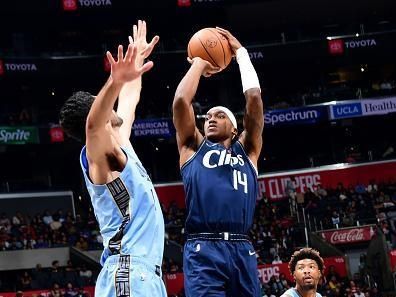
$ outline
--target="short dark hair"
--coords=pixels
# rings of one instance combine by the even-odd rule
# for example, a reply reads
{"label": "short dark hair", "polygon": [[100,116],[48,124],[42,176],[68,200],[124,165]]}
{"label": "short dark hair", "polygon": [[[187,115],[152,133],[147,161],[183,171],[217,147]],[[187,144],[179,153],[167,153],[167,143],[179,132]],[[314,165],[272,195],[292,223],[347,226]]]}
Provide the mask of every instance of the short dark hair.
{"label": "short dark hair", "polygon": [[68,98],[60,110],[59,119],[60,124],[67,135],[81,142],[85,142],[85,132],[86,120],[91,107],[95,97],[88,92],[78,91]]}
{"label": "short dark hair", "polygon": [[296,266],[298,261],[305,259],[309,259],[314,260],[317,264],[319,269],[322,274],[323,274],[324,267],[325,268],[323,259],[320,255],[318,251],[311,248],[303,248],[295,252],[291,257],[291,258],[289,262],[289,269],[291,274],[293,275]]}

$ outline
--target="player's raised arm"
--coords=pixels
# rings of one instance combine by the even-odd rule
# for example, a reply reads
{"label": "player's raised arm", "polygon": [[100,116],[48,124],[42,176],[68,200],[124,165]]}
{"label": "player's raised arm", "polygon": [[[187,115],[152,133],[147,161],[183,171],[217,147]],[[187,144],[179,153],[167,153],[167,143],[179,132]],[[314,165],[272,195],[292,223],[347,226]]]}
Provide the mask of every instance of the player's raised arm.
{"label": "player's raised arm", "polygon": [[194,111],[193,110],[192,103],[198,87],[200,79],[202,75],[207,76],[217,72],[219,69],[214,67],[208,62],[198,57],[188,60],[191,64],[190,68],[179,84],[176,91],[173,103],[173,120],[176,130],[178,147],[180,155],[180,164],[182,165],[189,156],[185,154],[185,149],[195,151],[197,147],[202,141],[203,137],[196,127]]}
{"label": "player's raised arm", "polygon": [[86,122],[86,136],[87,156],[90,162],[101,162],[106,158],[106,154],[113,152],[113,147],[110,133],[106,127],[110,121],[111,123],[114,104],[124,83],[135,79],[143,73],[151,69],[153,63],[147,63],[141,67],[137,67],[135,63],[136,57],[135,47],[130,43],[124,57],[122,45],[118,46],[118,56],[116,61],[108,51],[107,56],[111,65],[111,74],[107,82],[98,94],[91,107]]}
{"label": "player's raised arm", "polygon": [[[138,76],[137,78],[124,84],[119,95],[117,111],[117,115],[123,119],[123,124],[120,128],[120,137],[121,145],[126,145],[130,146],[130,136],[133,123],[135,119],[135,113],[137,104],[139,103],[142,85],[142,76]],[[129,35],[129,43],[136,45],[136,65],[140,68],[143,64],[145,59],[149,57],[152,51],[159,40],[159,36],[154,36],[149,43],[146,40],[146,33],[147,31],[146,22],[139,20],[137,25],[133,25],[133,37]]]}
{"label": "player's raised arm", "polygon": [[241,134],[239,140],[243,145],[252,162],[257,166],[257,162],[262,148],[262,134],[264,126],[264,117],[263,104],[261,96],[261,91],[258,76],[250,60],[248,52],[232,34],[227,30],[217,27],[218,32],[227,38],[230,44],[231,48],[234,52],[239,66],[241,76],[243,91],[246,101],[244,120],[244,130]]}

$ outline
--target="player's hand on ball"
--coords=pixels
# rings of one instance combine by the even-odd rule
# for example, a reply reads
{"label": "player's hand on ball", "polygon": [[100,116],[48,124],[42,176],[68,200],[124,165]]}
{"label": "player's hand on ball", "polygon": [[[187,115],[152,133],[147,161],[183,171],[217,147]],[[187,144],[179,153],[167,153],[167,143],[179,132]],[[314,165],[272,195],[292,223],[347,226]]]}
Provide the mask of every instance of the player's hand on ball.
{"label": "player's hand on ball", "polygon": [[234,55],[235,55],[237,50],[242,47],[241,43],[227,30],[219,27],[216,27],[216,30],[227,39],[229,43]]}
{"label": "player's hand on ball", "polygon": [[208,77],[221,71],[221,68],[213,66],[211,63],[199,57],[195,57],[191,59],[192,58],[187,57],[187,60],[190,64],[195,65],[196,65],[202,69],[202,74],[204,77]]}

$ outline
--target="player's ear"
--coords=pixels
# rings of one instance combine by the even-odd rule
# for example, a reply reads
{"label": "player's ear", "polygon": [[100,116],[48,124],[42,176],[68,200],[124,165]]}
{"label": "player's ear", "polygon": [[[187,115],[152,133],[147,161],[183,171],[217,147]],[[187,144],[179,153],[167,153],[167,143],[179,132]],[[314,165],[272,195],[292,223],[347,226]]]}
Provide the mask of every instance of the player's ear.
{"label": "player's ear", "polygon": [[232,132],[233,138],[232,136],[233,140],[238,134],[238,130],[235,128],[233,128]]}

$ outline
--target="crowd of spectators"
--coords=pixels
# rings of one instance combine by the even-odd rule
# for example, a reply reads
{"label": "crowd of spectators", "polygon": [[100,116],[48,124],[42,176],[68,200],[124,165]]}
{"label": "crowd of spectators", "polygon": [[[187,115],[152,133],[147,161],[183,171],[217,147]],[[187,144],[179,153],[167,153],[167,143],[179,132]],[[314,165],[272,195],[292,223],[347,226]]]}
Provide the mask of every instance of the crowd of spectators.
{"label": "crowd of spectators", "polygon": [[315,231],[323,229],[332,229],[371,224],[376,224],[382,231],[385,235],[390,248],[396,248],[396,182],[394,181],[384,184],[378,184],[373,180],[367,185],[359,183],[355,185],[346,187],[341,183],[334,189],[323,189],[320,185],[315,188],[308,189],[304,194],[297,194],[291,188],[289,194],[289,200],[291,205],[296,205],[296,212],[301,214],[303,208],[307,217],[309,231]]}
{"label": "crowd of spectators", "polygon": [[54,213],[50,213],[47,209],[43,214],[37,214],[33,216],[27,215],[20,212],[9,216],[4,212],[0,214],[0,251],[60,247],[74,246],[82,250],[95,249],[100,249],[102,246],[102,239],[99,233],[96,221],[92,214],[88,214],[87,219],[82,219],[80,215],[74,216],[70,211],[64,214],[62,210],[59,210]]}
{"label": "crowd of spectators", "polygon": [[[396,183],[378,184],[373,180],[367,185],[360,184],[346,187],[341,183],[334,189],[324,189],[320,185],[309,189],[304,193],[296,193],[293,182],[293,176],[285,188],[289,199],[278,202],[272,202],[263,197],[257,204],[252,228],[249,233],[256,251],[258,264],[275,264],[289,261],[291,253],[297,248],[306,245],[301,216],[303,208],[306,216],[308,231],[317,231],[323,229],[332,229],[376,223],[385,235],[390,248],[396,248],[396,232],[395,228],[396,214]],[[82,250],[102,249],[102,241],[95,218],[90,213],[85,220],[78,216],[74,217],[71,212],[63,213],[62,209],[53,213],[47,211],[32,217],[18,212],[10,217],[3,212],[0,216],[0,250],[11,250],[74,246]],[[94,284],[92,273],[83,267],[74,268],[70,261],[66,267],[59,268],[59,262],[55,261],[50,269],[44,269],[39,265],[31,271],[24,271],[20,274],[18,288],[25,290],[29,289],[58,286],[62,288],[70,287],[77,288],[81,286]],[[357,273],[352,281],[339,278],[336,272],[331,271],[332,275],[326,276],[320,290],[327,296],[333,297],[340,296],[377,296],[376,288],[367,289]],[[185,243],[184,223],[186,215],[185,209],[178,207],[176,203],[171,203],[168,207],[162,206],[166,229],[166,240],[182,245]],[[277,296],[292,285],[281,275],[272,277],[268,283],[263,285],[263,296]],[[182,272],[182,265],[171,259],[165,258],[162,266],[164,274]]]}

